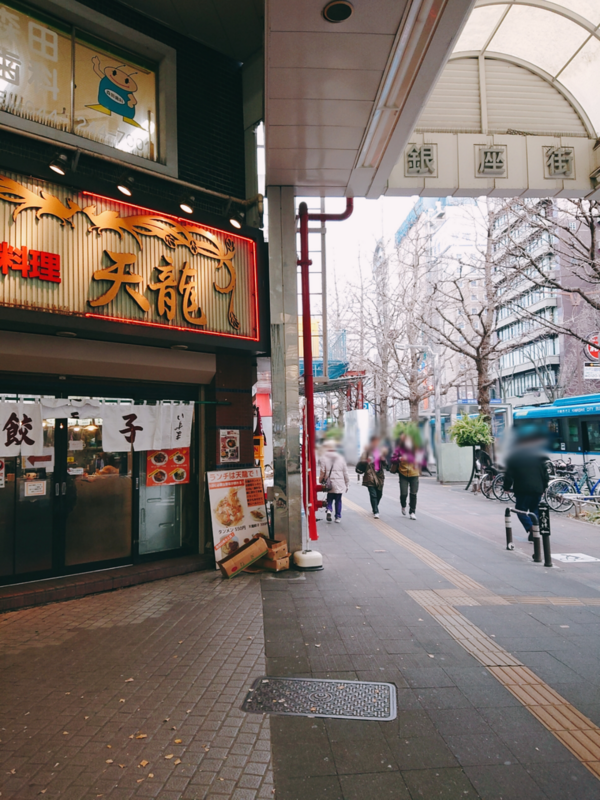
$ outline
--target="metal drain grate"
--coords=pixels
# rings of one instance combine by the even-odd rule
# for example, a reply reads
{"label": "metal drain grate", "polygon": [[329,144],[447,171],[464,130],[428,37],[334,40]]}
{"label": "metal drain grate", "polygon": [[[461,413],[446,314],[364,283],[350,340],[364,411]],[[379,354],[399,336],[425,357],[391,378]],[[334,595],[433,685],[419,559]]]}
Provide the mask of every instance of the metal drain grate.
{"label": "metal drain grate", "polygon": [[397,714],[396,687],[391,683],[293,678],[259,678],[253,684],[242,706],[242,710],[251,713],[323,717],[345,719],[377,720],[382,721],[395,719]]}

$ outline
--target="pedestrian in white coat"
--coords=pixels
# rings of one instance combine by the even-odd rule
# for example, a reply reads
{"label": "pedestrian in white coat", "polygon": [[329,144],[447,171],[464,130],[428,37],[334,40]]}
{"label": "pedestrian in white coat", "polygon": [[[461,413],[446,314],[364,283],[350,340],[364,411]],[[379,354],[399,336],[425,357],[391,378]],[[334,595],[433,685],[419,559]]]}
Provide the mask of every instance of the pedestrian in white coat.
{"label": "pedestrian in white coat", "polygon": [[338,450],[335,441],[329,440],[324,444],[325,451],[320,460],[320,483],[327,487],[327,508],[326,517],[328,522],[332,521],[333,507],[335,503],[335,523],[341,522],[342,508],[342,496],[348,489],[350,481],[346,461]]}

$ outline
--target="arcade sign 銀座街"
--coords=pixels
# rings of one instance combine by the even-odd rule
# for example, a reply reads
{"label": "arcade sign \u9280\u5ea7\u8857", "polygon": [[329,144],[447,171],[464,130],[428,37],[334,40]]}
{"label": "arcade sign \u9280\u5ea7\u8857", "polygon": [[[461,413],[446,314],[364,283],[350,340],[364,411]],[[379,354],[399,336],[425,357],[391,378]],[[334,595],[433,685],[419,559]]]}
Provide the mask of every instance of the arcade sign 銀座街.
{"label": "arcade sign \u9280\u5ea7\u8857", "polygon": [[198,332],[254,341],[259,339],[256,245],[251,239],[83,192],[74,193],[61,186],[0,173],[0,305],[59,315],[71,315],[150,326],[179,331]]}

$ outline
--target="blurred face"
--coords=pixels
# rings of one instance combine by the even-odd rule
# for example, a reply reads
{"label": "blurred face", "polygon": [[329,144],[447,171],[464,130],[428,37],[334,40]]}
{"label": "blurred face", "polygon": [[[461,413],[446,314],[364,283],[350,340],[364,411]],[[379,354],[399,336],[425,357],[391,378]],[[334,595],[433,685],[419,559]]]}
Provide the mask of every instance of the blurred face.
{"label": "blurred face", "polygon": [[380,441],[379,437],[372,437],[370,445],[372,449],[379,447]]}

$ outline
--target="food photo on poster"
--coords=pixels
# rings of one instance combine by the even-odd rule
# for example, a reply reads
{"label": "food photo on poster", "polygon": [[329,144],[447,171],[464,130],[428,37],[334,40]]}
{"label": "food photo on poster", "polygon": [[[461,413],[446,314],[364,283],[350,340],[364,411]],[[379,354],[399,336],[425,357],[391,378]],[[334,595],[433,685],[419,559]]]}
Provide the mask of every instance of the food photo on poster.
{"label": "food photo on poster", "polygon": [[147,451],[146,486],[182,484],[190,482],[190,447],[182,447],[181,448]]}
{"label": "food photo on poster", "polygon": [[240,431],[236,429],[231,430],[221,429],[219,437],[219,460],[221,464],[230,463],[240,463]]}
{"label": "food photo on poster", "polygon": [[232,554],[258,534],[268,536],[268,524],[263,483],[260,468],[216,471],[207,473],[215,553],[217,562]]}

